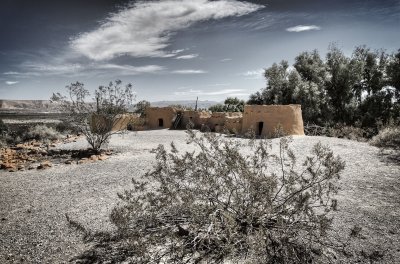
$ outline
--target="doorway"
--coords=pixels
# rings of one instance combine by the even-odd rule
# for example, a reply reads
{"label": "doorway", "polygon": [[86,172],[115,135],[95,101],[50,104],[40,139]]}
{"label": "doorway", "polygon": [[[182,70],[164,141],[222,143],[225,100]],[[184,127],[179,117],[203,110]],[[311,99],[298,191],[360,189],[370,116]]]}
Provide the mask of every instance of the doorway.
{"label": "doorway", "polygon": [[262,135],[263,125],[264,127],[264,122],[258,122],[258,127],[257,125],[258,130],[257,131],[257,135],[260,136]]}
{"label": "doorway", "polygon": [[161,119],[158,119],[158,123],[159,127],[163,127],[164,126],[163,123],[163,119],[159,118]]}

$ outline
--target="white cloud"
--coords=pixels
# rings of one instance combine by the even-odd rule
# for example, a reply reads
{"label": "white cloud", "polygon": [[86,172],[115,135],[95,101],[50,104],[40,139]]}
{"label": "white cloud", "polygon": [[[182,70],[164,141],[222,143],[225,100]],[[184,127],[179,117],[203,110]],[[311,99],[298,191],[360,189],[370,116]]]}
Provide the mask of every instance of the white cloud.
{"label": "white cloud", "polygon": [[13,85],[18,83],[18,81],[6,81],[5,83],[8,85]]}
{"label": "white cloud", "polygon": [[221,59],[220,62],[225,62],[233,60],[230,58],[223,58],[225,59]]}
{"label": "white cloud", "polygon": [[263,78],[263,74],[265,70],[263,69],[259,69],[255,70],[252,70],[239,74],[246,77],[246,79],[259,79]]}
{"label": "white cloud", "polygon": [[16,75],[21,74],[19,72],[11,71],[7,72],[2,73],[5,75]]}
{"label": "white cloud", "polygon": [[163,66],[155,65],[138,66],[138,67],[130,65],[126,65],[108,64],[102,64],[100,65],[94,65],[93,68],[96,69],[100,69],[117,70],[119,74],[128,75],[132,74],[134,75],[142,73],[153,73],[161,71],[165,69]]}
{"label": "white cloud", "polygon": [[140,1],[110,16],[99,28],[92,31],[81,34],[70,42],[71,47],[77,52],[93,60],[105,60],[124,55],[128,55],[136,57],[172,57],[176,54],[164,50],[169,46],[169,40],[174,33],[188,27],[197,22],[213,19],[219,19],[231,16],[242,16],[263,8],[263,6],[255,4],[233,0],[219,0],[215,1],[205,0],[194,0],[190,1],[180,0],[167,0],[163,1]]}
{"label": "white cloud", "polygon": [[291,32],[300,32],[314,30],[318,30],[322,29],[318,26],[314,25],[299,25],[297,26],[291,27],[286,29],[286,31]]}
{"label": "white cloud", "polygon": [[22,63],[22,67],[25,71],[22,73],[16,73],[16,77],[39,76],[61,76],[65,75],[70,76],[90,76],[110,73],[120,75],[133,75],[149,73],[154,73],[159,72],[165,69],[165,67],[157,65],[131,66],[133,65],[122,65],[107,63],[103,63],[77,64],[65,64],[61,65],[29,62]]}
{"label": "white cloud", "polygon": [[179,74],[200,74],[207,73],[207,71],[202,70],[198,70],[189,69],[185,70],[178,70],[172,71],[172,73]]}
{"label": "white cloud", "polygon": [[232,84],[230,83],[217,83],[213,84],[209,84],[208,86],[212,87],[219,86],[229,86]]}
{"label": "white cloud", "polygon": [[22,67],[32,72],[35,72],[39,74],[42,73],[60,74],[67,73],[71,73],[80,71],[84,69],[83,65],[77,63],[75,64],[65,64],[61,65],[53,64],[40,63],[30,62],[26,62],[22,64]]}
{"label": "white cloud", "polygon": [[198,54],[190,54],[186,55],[182,55],[175,58],[177,59],[191,59],[195,58],[199,56]]}

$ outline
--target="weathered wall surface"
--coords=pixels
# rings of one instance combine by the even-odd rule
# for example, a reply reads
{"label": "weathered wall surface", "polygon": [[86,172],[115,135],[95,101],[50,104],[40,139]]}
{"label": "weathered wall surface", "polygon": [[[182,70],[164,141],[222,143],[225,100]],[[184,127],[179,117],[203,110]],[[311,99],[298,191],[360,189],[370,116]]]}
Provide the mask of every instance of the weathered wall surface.
{"label": "weathered wall surface", "polygon": [[257,135],[266,136],[268,137],[274,134],[275,130],[280,125],[286,134],[291,135],[304,135],[304,129],[301,109],[301,105],[245,105],[244,109],[242,129],[242,133],[245,133],[251,129],[254,130]]}
{"label": "weathered wall surface", "polygon": [[148,107],[146,110],[147,126],[149,129],[153,129],[170,128],[172,127],[173,119],[174,119],[176,114],[176,110],[174,108],[170,107]]}
{"label": "weathered wall surface", "polygon": [[207,123],[207,126],[212,130],[210,131],[221,132],[224,130],[222,129],[227,129],[231,131],[231,132],[236,131],[240,133],[241,129],[242,119],[242,113],[236,112],[213,112]]}
{"label": "weathered wall surface", "polygon": [[226,118],[225,123],[224,125],[225,129],[229,130],[229,132],[236,134],[240,134],[242,130],[242,123],[243,119],[241,115],[240,117],[231,117]]}
{"label": "weathered wall surface", "polygon": [[138,114],[125,114],[118,116],[114,122],[113,128],[112,130],[114,131],[123,130],[128,128],[128,125],[138,124],[140,118]]}
{"label": "weathered wall surface", "polygon": [[140,119],[139,115],[135,114],[122,114],[115,117],[114,120],[107,119],[105,116],[94,114],[91,118],[91,128],[94,132],[97,129],[106,129],[112,126],[111,130],[114,131],[118,131],[127,129],[129,123],[130,124],[137,124]]}
{"label": "weathered wall surface", "polygon": [[202,125],[206,125],[208,121],[208,120],[211,116],[211,113],[207,111],[202,111],[202,112],[190,110],[186,110],[182,112],[182,115],[181,128],[186,128],[187,126],[190,122],[194,124],[194,128],[198,129],[201,128]]}

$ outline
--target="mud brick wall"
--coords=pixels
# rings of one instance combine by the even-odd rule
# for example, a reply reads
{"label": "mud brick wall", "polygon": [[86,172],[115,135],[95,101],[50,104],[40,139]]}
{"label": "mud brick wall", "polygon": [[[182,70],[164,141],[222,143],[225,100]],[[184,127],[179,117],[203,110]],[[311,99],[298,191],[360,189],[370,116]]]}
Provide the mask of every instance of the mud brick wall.
{"label": "mud brick wall", "polygon": [[269,137],[275,133],[276,128],[281,127],[286,134],[291,135],[304,135],[304,129],[302,116],[301,105],[246,105],[244,109],[242,131],[242,133],[245,133],[251,129],[255,131],[256,135],[265,136]]}
{"label": "mud brick wall", "polygon": [[154,129],[171,128],[173,123],[173,121],[176,115],[176,109],[175,109],[171,107],[150,107],[146,109],[146,111],[147,125],[148,129]]}

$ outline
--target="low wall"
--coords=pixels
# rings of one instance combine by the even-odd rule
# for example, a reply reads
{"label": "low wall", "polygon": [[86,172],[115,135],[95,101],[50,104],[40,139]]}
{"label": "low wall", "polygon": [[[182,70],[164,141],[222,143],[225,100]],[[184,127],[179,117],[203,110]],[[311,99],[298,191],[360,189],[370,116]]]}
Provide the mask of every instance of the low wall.
{"label": "low wall", "polygon": [[132,125],[138,123],[139,119],[140,119],[139,115],[135,114],[124,114],[119,116],[118,116],[114,122],[113,128],[112,130],[114,131],[123,130],[128,128],[128,125]]}
{"label": "low wall", "polygon": [[238,112],[213,112],[207,123],[207,126],[212,130],[210,131],[221,132],[225,129],[227,129],[231,132],[236,132],[240,133],[241,129],[242,121],[242,113]]}
{"label": "low wall", "polygon": [[[107,121],[106,117],[97,114],[93,114],[95,115],[92,115],[91,124],[91,129],[93,130],[98,129],[102,130],[104,129],[108,129],[112,126],[111,130],[113,131],[117,131],[124,130],[128,128],[128,124],[133,124],[137,123],[140,118],[139,115],[135,114],[122,114],[117,116],[112,120]],[[97,123],[100,122],[102,123]]]}
{"label": "low wall", "polygon": [[207,111],[200,111],[202,112],[190,110],[186,110],[182,112],[182,115],[181,128],[186,128],[189,123],[190,123],[194,124],[194,128],[199,130],[202,126],[207,124],[208,120],[211,116],[211,113]]}

